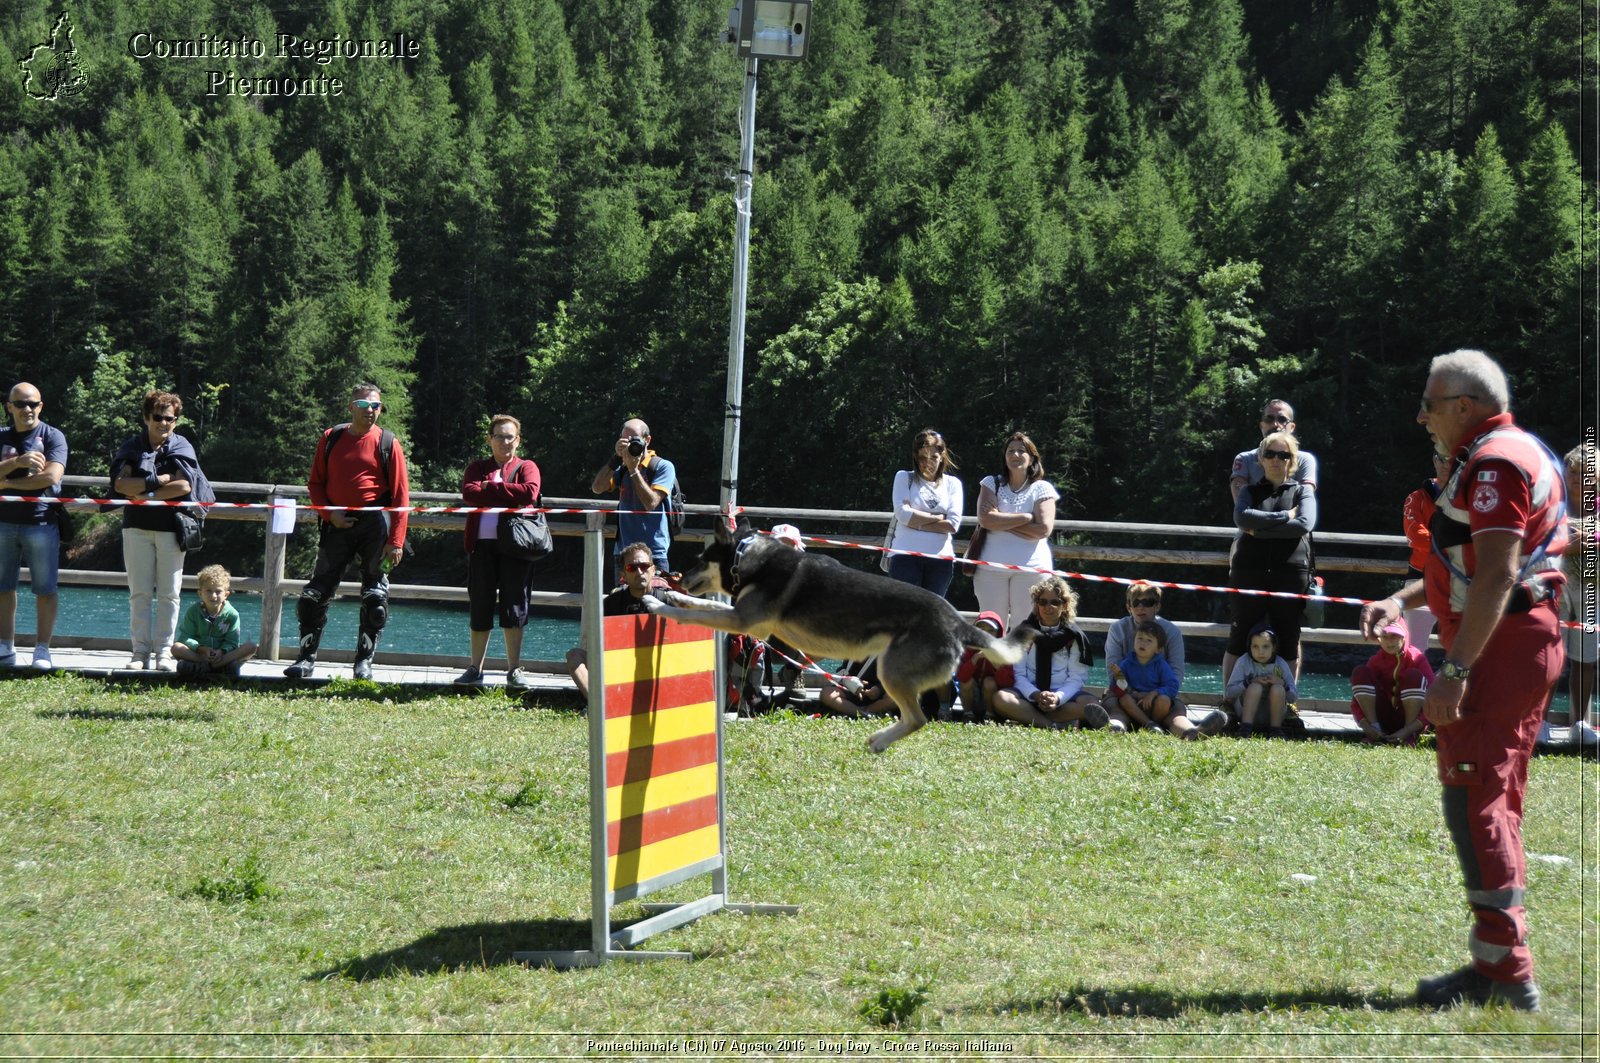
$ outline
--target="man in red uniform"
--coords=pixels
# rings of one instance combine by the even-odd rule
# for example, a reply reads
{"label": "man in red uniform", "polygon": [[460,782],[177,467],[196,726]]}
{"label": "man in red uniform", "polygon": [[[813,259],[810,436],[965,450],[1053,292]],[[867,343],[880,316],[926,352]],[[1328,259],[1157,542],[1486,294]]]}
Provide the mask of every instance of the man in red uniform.
{"label": "man in red uniform", "polygon": [[1505,375],[1482,351],[1459,351],[1433,359],[1417,418],[1442,452],[1455,457],[1455,469],[1441,489],[1430,530],[1434,544],[1422,577],[1393,597],[1363,607],[1362,632],[1370,639],[1404,610],[1426,602],[1437,617],[1447,659],[1427,695],[1424,711],[1437,730],[1437,764],[1443,791],[1444,817],[1461,865],[1474,922],[1469,938],[1471,965],[1418,983],[1419,1003],[1442,1007],[1458,1002],[1502,1002],[1523,1010],[1540,1010],[1524,911],[1525,859],[1520,832],[1529,761],[1544,711],[1563,663],[1555,603],[1562,579],[1558,560],[1567,540],[1562,470],[1540,441],[1513,424]]}
{"label": "man in red uniform", "polygon": [[357,679],[371,679],[372,658],[387,617],[388,589],[387,570],[402,559],[408,522],[409,490],[407,470],[402,449],[391,432],[376,428],[382,405],[379,389],[370,383],[355,386],[349,406],[351,422],[325,430],[317,448],[308,484],[313,505],[358,507],[399,506],[395,512],[349,512],[337,509],[321,510],[319,549],[314,572],[298,600],[297,611],[301,634],[297,660],[284,671],[291,678],[311,678],[329,606],[346,566],[356,560],[362,585],[360,621],[353,674]]}

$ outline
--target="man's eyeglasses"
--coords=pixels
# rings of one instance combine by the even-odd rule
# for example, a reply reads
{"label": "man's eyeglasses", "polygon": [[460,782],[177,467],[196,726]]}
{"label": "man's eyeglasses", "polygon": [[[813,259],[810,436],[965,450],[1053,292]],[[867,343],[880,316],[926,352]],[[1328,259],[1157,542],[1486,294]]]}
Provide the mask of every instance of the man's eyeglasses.
{"label": "man's eyeglasses", "polygon": [[1280,414],[1268,414],[1262,416],[1262,422],[1280,426],[1286,425],[1291,423],[1291,418]]}
{"label": "man's eyeglasses", "polygon": [[15,408],[32,410],[37,409],[42,406],[42,401],[11,400],[10,404]]}
{"label": "man's eyeglasses", "polygon": [[1134,607],[1149,608],[1155,607],[1159,605],[1159,599],[1151,597],[1149,598],[1135,598],[1130,601],[1130,605]]}
{"label": "man's eyeglasses", "polygon": [[1430,397],[1422,396],[1420,403],[1421,412],[1432,415],[1436,403],[1463,398],[1468,398],[1478,402],[1479,396],[1463,393],[1459,394]]}
{"label": "man's eyeglasses", "polygon": [[374,412],[380,411],[382,407],[381,401],[356,399],[351,401],[351,405],[358,410],[370,410]]}
{"label": "man's eyeglasses", "polygon": [[178,416],[170,415],[151,414],[150,421],[166,424],[173,424],[178,420]]}
{"label": "man's eyeglasses", "polygon": [[643,573],[651,571],[655,568],[653,562],[630,562],[625,565],[625,569],[629,572],[636,573]]}
{"label": "man's eyeglasses", "polygon": [[491,437],[495,441],[510,444],[517,442],[517,435],[496,435]]}
{"label": "man's eyeglasses", "polygon": [[1293,455],[1287,450],[1267,449],[1262,452],[1262,460],[1280,460],[1287,461],[1291,459]]}
{"label": "man's eyeglasses", "polygon": [[1048,598],[1042,597],[1036,600],[1036,604],[1047,607],[1060,607],[1064,605],[1064,600],[1060,598]]}

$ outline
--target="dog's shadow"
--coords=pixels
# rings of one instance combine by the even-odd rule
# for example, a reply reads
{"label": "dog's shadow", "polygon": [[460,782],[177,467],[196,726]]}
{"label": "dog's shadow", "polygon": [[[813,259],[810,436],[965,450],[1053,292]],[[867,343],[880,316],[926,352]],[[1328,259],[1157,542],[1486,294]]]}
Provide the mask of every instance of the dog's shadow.
{"label": "dog's shadow", "polygon": [[1192,1009],[1214,1014],[1244,1014],[1312,1008],[1333,1008],[1352,1011],[1398,1011],[1417,1007],[1414,996],[1397,997],[1388,993],[1369,994],[1338,986],[1311,987],[1293,991],[1176,993],[1153,985],[1133,985],[1121,987],[1095,987],[1078,985],[1049,996],[973,1007],[969,1011],[990,1015],[1035,1014],[1080,1014],[1103,1018],[1139,1018],[1176,1019]]}
{"label": "dog's shadow", "polygon": [[513,954],[526,951],[584,951],[592,946],[592,922],[576,919],[535,920],[471,923],[439,928],[397,948],[344,960],[336,965],[307,975],[308,982],[342,978],[358,981],[489,968],[517,963]]}

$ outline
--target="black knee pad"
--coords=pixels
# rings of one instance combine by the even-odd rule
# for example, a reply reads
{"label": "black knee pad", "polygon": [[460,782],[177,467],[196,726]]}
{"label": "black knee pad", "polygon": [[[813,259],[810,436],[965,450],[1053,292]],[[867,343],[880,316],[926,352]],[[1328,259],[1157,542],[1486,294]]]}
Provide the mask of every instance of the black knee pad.
{"label": "black knee pad", "polygon": [[361,606],[360,623],[362,629],[368,631],[381,631],[386,625],[388,600],[386,595],[375,594],[363,595]]}
{"label": "black knee pad", "polygon": [[317,590],[307,587],[297,599],[297,617],[302,629],[320,629],[325,623],[329,604]]}

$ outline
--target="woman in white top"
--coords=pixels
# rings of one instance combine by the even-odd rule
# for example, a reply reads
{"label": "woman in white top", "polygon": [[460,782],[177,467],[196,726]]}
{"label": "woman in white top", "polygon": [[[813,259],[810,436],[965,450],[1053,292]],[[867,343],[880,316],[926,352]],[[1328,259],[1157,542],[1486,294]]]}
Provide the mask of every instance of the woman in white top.
{"label": "woman in white top", "polygon": [[[983,478],[977,506],[978,523],[986,530],[986,539],[979,560],[1021,566],[1031,569],[1053,568],[1049,544],[1059,492],[1044,477],[1044,468],[1038,448],[1026,434],[1014,431],[1006,442],[1004,454],[1006,476]],[[972,577],[980,611],[993,611],[1005,618],[1007,631],[1032,613],[1031,587],[1041,578],[1038,571],[1020,572],[977,566]]]}
{"label": "woman in white top", "polygon": [[896,472],[891,501],[898,521],[890,549],[913,551],[931,556],[890,555],[887,572],[891,578],[924,588],[943,598],[954,575],[953,533],[958,529],[964,508],[964,488],[961,480],[948,473],[957,467],[940,432],[927,427],[915,434],[912,469]]}

